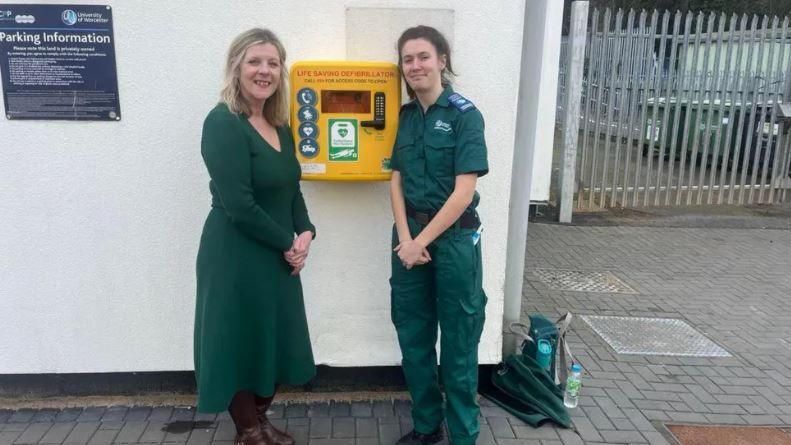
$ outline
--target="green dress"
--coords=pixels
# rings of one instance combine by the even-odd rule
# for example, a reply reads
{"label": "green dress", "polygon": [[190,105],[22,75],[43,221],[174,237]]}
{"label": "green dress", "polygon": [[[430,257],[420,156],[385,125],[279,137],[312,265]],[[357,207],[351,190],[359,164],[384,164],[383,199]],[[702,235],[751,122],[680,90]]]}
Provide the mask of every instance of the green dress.
{"label": "green dress", "polygon": [[198,393],[197,409],[202,412],[218,412],[226,410],[234,394],[240,390],[249,390],[261,396],[272,395],[277,384],[304,384],[316,375],[306,318],[300,277],[290,275],[291,269],[282,254],[292,246],[295,233],[316,230],[309,219],[299,184],[301,170],[294,153],[294,140],[287,126],[276,128],[282,151],[277,151],[262,138],[243,115],[232,114],[224,104],[219,104],[208,114],[203,127],[201,152],[211,179],[212,206],[204,225],[197,260],[197,292],[194,337],[194,359]]}

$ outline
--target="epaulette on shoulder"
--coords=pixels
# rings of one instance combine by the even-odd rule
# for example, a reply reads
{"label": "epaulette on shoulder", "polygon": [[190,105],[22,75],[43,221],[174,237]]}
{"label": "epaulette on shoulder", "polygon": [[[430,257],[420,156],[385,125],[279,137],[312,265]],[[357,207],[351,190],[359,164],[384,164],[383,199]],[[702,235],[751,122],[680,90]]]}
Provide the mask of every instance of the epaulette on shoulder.
{"label": "epaulette on shoulder", "polygon": [[475,109],[475,105],[469,100],[464,97],[458,93],[454,93],[448,96],[448,101],[456,108],[463,113]]}

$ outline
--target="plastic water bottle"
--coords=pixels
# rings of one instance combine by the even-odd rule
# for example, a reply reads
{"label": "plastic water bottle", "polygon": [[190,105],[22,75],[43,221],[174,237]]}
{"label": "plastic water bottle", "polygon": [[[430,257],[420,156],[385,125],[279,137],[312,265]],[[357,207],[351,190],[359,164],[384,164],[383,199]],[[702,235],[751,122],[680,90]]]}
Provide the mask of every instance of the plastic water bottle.
{"label": "plastic water bottle", "polygon": [[564,405],[568,408],[575,408],[578,404],[581,385],[581,373],[582,369],[580,365],[576,363],[571,366],[571,372],[567,379],[564,395]]}

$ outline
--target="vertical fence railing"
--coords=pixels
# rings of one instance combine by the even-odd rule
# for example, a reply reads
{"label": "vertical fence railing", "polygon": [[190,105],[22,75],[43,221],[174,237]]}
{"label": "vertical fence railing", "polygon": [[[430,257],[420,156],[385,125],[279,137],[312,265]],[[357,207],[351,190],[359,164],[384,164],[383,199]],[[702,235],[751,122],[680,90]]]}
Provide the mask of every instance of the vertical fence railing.
{"label": "vertical fence railing", "polygon": [[[721,13],[695,13],[594,9],[590,15],[585,56],[586,61],[580,109],[580,133],[576,175],[578,186],[576,207],[580,209],[631,206],[777,203],[785,200],[791,169],[791,137],[786,134],[791,124],[781,124],[776,105],[783,102],[791,66],[791,35],[788,31],[789,18],[726,15]],[[565,67],[561,65],[557,107],[563,104]],[[562,54],[568,50],[565,40],[561,47]]]}
{"label": "vertical fence railing", "polygon": [[561,36],[560,63],[560,67],[558,75],[558,84],[556,98],[556,105],[555,124],[560,127],[564,126],[563,117],[563,104],[565,103],[566,89],[566,74],[568,70],[567,64],[568,50],[568,40],[567,36]]}

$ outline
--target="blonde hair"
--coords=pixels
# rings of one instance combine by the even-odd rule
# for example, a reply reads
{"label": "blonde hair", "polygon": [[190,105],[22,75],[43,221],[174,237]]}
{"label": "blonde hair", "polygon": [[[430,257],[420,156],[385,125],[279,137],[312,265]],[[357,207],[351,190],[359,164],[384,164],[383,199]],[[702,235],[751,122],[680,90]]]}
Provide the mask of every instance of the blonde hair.
{"label": "blonde hair", "polygon": [[272,44],[277,50],[280,56],[281,69],[279,86],[273,95],[265,101],[263,112],[263,117],[271,124],[277,126],[287,124],[289,115],[288,98],[288,74],[285,63],[286,57],[286,52],[281,42],[273,32],[267,29],[253,28],[238,35],[231,43],[226,59],[223,85],[220,95],[220,100],[227,105],[231,112],[251,115],[252,111],[248,102],[242,94],[240,80],[240,67],[247,49],[256,44]]}

